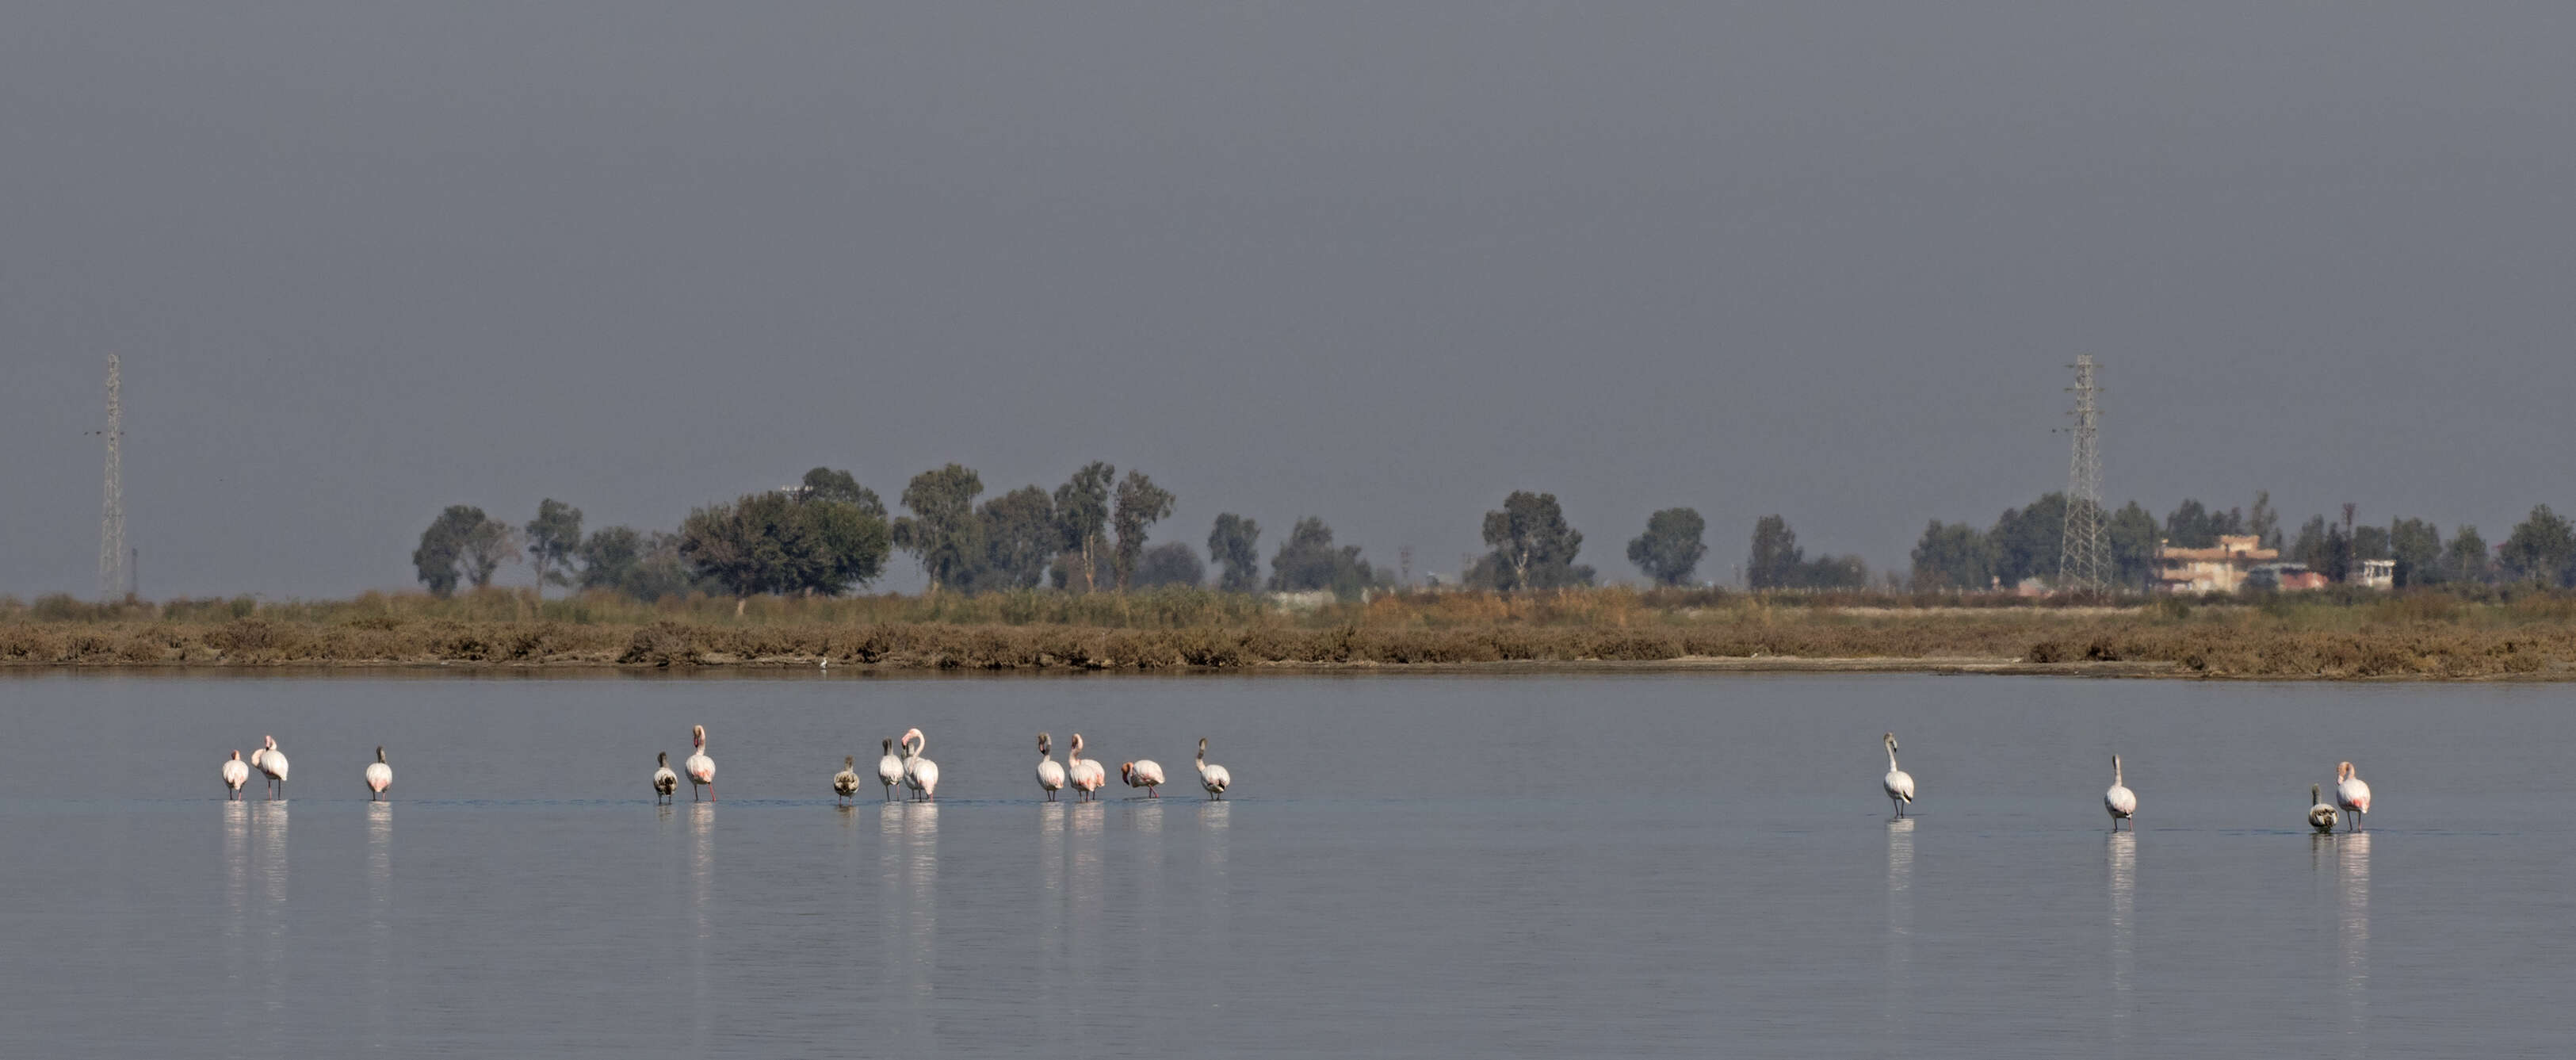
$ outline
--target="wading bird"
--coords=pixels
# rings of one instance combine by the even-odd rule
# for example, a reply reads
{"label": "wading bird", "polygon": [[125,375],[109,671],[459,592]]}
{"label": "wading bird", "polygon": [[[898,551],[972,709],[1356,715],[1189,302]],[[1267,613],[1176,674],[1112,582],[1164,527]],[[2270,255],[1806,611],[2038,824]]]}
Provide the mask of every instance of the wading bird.
{"label": "wading bird", "polygon": [[1098,762],[1084,759],[1080,757],[1085,745],[1083,736],[1077,732],[1072,734],[1068,753],[1067,766],[1069,782],[1078,792],[1082,800],[1087,801],[1096,798],[1096,793],[1105,783],[1105,769]]}
{"label": "wading bird", "polygon": [[1121,778],[1132,788],[1145,788],[1151,798],[1159,798],[1158,787],[1165,779],[1162,767],[1152,760],[1140,760],[1121,764]]}
{"label": "wading bird", "polygon": [[262,748],[254,752],[252,764],[262,772],[273,786],[271,799],[283,798],[283,784],[288,780],[290,764],[288,758],[278,748],[274,736],[264,735]]}
{"label": "wading bird", "polygon": [[[2112,819],[2113,831],[2118,830],[2120,820],[2131,819],[2136,811],[2138,803],[2137,797],[2123,782],[2120,756],[2115,753],[2113,757],[2114,763],[2114,784],[2105,792],[2104,803]],[[2131,831],[2135,827],[2132,821]]]}
{"label": "wading bird", "polygon": [[1065,767],[1052,759],[1050,735],[1042,732],[1038,737],[1038,750],[1041,758],[1036,768],[1036,778],[1045,796],[1045,800],[1051,802],[1056,801],[1058,791],[1066,784],[1067,774]]}
{"label": "wading bird", "polygon": [[392,782],[393,775],[385,756],[384,748],[380,745],[376,750],[376,761],[366,766],[363,772],[364,782],[371,792],[371,802],[381,798]]}
{"label": "wading bird", "polygon": [[907,729],[899,744],[905,751],[904,781],[915,793],[916,802],[934,800],[940,772],[936,763],[922,756],[927,740],[918,728]]}
{"label": "wading bird", "polygon": [[657,752],[657,767],[652,776],[652,786],[657,798],[657,802],[668,802],[675,793],[679,778],[668,766],[668,752]]}
{"label": "wading bird", "polygon": [[220,765],[220,776],[228,788],[227,800],[238,800],[242,789],[250,776],[250,766],[242,760],[241,752],[237,749],[231,752],[231,757]]}
{"label": "wading bird", "polygon": [[2368,814],[2371,801],[2371,792],[2369,786],[2357,776],[2353,764],[2347,761],[2338,764],[2336,802],[2339,808],[2353,816],[2347,818],[2349,830],[2357,830],[2362,816]]}
{"label": "wading bird", "polygon": [[1224,793],[1231,785],[1230,771],[1220,765],[1211,765],[1206,762],[1207,739],[1203,737],[1198,741],[1196,762],[1202,786],[1212,800],[1221,800]]}
{"label": "wading bird", "polygon": [[885,801],[893,801],[892,786],[904,780],[904,761],[894,753],[895,740],[885,737],[881,742],[883,753],[877,766],[877,775],[884,788]]}
{"label": "wading bird", "polygon": [[705,753],[706,735],[703,725],[694,725],[693,730],[693,747],[695,751],[684,763],[684,771],[692,784],[693,802],[698,798],[700,786],[705,788],[705,797],[710,800],[714,799],[713,785],[716,772],[715,762]]}
{"label": "wading bird", "polygon": [[1898,768],[1896,755],[1899,743],[1890,731],[1882,738],[1888,754],[1889,769],[1883,779],[1883,787],[1895,808],[1896,816],[1902,818],[1915,795],[1915,783],[1910,774]]}
{"label": "wading bird", "polygon": [[2331,833],[2337,824],[2338,812],[2335,807],[2324,802],[2320,785],[2311,784],[2311,805],[2307,812],[2308,823],[2316,831],[2322,833]]}
{"label": "wading bird", "polygon": [[845,803],[853,797],[860,788],[862,782],[860,777],[855,771],[855,755],[845,756],[844,769],[832,776],[832,787],[837,797],[836,801]]}

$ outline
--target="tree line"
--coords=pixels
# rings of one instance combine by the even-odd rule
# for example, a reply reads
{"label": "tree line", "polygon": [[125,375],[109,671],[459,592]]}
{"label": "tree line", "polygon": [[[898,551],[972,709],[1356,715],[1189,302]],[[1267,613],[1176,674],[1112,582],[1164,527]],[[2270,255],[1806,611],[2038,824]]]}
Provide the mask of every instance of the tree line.
{"label": "tree line", "polygon": [[[954,462],[913,476],[898,495],[899,515],[847,470],[814,467],[795,485],[696,508],[672,531],[613,526],[585,532],[581,510],[549,497],[526,524],[505,523],[468,504],[449,506],[423,531],[412,558],[420,582],[436,595],[489,585],[503,564],[525,560],[540,586],[612,591],[647,600],[673,595],[837,595],[867,587],[882,576],[895,550],[918,561],[932,594],[1038,589],[1084,592],[1209,585],[1228,592],[1329,592],[1346,599],[1396,585],[1396,573],[1365,558],[1359,544],[1340,544],[1321,517],[1300,517],[1261,568],[1261,525],[1233,511],[1215,517],[1201,552],[1185,541],[1150,543],[1149,534],[1173,512],[1176,497],[1142,472],[1093,460],[1051,490],[1032,483],[988,498],[979,473]],[[2447,541],[2432,522],[2413,518],[2362,526],[2346,504],[2339,520],[2315,515],[2288,538],[2266,492],[2247,510],[2185,500],[2159,522],[2134,500],[2105,517],[2114,579],[2121,588],[2146,589],[2155,577],[2157,546],[2211,548],[2223,535],[2247,535],[2337,582],[2356,576],[2364,560],[2393,559],[2399,586],[2510,580],[2576,588],[2576,529],[2543,504],[2492,551],[2474,526],[2457,526]],[[2053,491],[1983,527],[1932,520],[1913,549],[1908,577],[1884,574],[1884,584],[1926,590],[1974,590],[2056,580],[2068,501]],[[1484,552],[1460,574],[1465,587],[1504,591],[1592,586],[1597,570],[1577,560],[1584,541],[1551,492],[1514,491],[1482,519]],[[1858,555],[1807,555],[1782,515],[1756,519],[1742,570],[1749,589],[1859,589],[1871,586],[1871,568]],[[1705,521],[1695,508],[1654,511],[1625,551],[1630,563],[1657,585],[1692,585],[1708,552]]]}

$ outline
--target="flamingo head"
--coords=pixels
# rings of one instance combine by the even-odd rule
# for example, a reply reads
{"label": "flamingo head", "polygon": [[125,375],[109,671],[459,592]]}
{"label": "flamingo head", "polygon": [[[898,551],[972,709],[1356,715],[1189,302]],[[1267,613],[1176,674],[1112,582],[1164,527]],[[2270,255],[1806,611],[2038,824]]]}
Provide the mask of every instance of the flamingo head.
{"label": "flamingo head", "polygon": [[855,755],[845,755],[845,768],[854,768],[855,762]]}
{"label": "flamingo head", "polygon": [[1203,758],[1206,750],[1208,741],[1203,737],[1198,740],[1198,755]]}
{"label": "flamingo head", "polygon": [[1051,752],[1051,739],[1049,734],[1043,732],[1038,735],[1038,749],[1042,757],[1050,756]]}
{"label": "flamingo head", "polygon": [[273,735],[263,735],[263,748],[269,750],[276,750],[277,744]]}
{"label": "flamingo head", "polygon": [[1896,739],[1891,732],[1883,735],[1883,740],[1888,750],[1892,752],[1896,751],[1900,749]]}
{"label": "flamingo head", "polygon": [[894,742],[892,738],[885,738],[881,740],[881,747],[884,754],[892,754],[893,750]]}
{"label": "flamingo head", "polygon": [[2320,785],[2312,784],[2311,789],[2311,797],[2312,805],[2322,805]]}
{"label": "flamingo head", "polygon": [[1121,776],[1123,781],[1133,786],[1135,782],[1134,777],[1134,766],[1132,762],[1121,764]]}
{"label": "flamingo head", "polygon": [[1083,735],[1075,731],[1071,736],[1069,754],[1078,756],[1085,746]]}
{"label": "flamingo head", "polygon": [[664,752],[657,752],[657,764],[663,767],[667,767],[667,760],[668,756],[666,751]]}
{"label": "flamingo head", "polygon": [[238,749],[231,751],[231,759],[235,761],[240,761],[242,757],[242,753]]}
{"label": "flamingo head", "polygon": [[926,739],[919,728],[910,728],[903,735],[899,742],[907,749],[907,754],[918,757],[926,746]]}
{"label": "flamingo head", "polygon": [[382,763],[386,762],[385,752],[383,746],[379,745],[376,749],[376,758],[377,762]]}
{"label": "flamingo head", "polygon": [[2348,761],[2338,763],[2336,776],[2339,782],[2351,779],[2354,773],[2354,765]]}

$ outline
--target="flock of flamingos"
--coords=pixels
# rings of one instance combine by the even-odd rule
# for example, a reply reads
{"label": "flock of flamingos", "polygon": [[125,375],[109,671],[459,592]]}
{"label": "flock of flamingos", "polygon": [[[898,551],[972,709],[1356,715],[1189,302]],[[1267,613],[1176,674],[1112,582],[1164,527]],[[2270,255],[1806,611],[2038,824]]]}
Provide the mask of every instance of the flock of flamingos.
{"label": "flock of flamingos", "polygon": [[[899,738],[885,738],[876,771],[886,800],[893,801],[896,783],[908,788],[914,801],[934,800],[940,774],[937,764],[922,754],[927,742],[920,728],[909,729]],[[1047,801],[1055,801],[1059,791],[1071,785],[1079,800],[1091,801],[1106,783],[1106,769],[1099,761],[1083,759],[1084,737],[1074,733],[1065,763],[1054,761],[1050,734],[1037,736],[1039,760],[1035,775]],[[2307,821],[2318,832],[2332,831],[2341,819],[2356,831],[2370,807],[2371,791],[2348,760],[2337,765],[2334,803],[2323,802],[2321,785],[2312,785]],[[265,775],[271,799],[282,797],[290,765],[273,736],[267,736],[246,762],[237,749],[219,768],[230,798],[238,799],[254,767]],[[696,798],[714,799],[716,765],[706,751],[706,728],[692,726],[692,753],[681,766]],[[1915,778],[1897,765],[1898,742],[1891,731],[1883,736],[1889,768],[1881,782],[1898,818],[1904,817],[1916,794]],[[2138,796],[2124,784],[2120,755],[2113,754],[2114,780],[2103,796],[2115,832],[2123,821],[2132,821],[2138,807]],[[1166,777],[1163,767],[1150,759],[1121,763],[1121,781],[1156,798]],[[1232,783],[1229,769],[1206,762],[1207,739],[1200,738],[1195,759],[1201,786],[1212,800],[1221,799]],[[393,779],[381,745],[362,775],[373,799],[382,798]],[[844,767],[830,779],[838,801],[846,802],[862,791],[863,779],[855,770],[855,756],[845,756]],[[672,772],[666,752],[660,754],[650,783],[658,801],[673,799],[682,775]]]}
{"label": "flock of flamingos", "polygon": [[[909,729],[901,737],[882,740],[883,754],[875,770],[889,802],[898,783],[908,788],[914,801],[933,801],[940,776],[938,764],[922,754],[927,742],[920,728]],[[1055,801],[1059,790],[1071,785],[1079,801],[1092,801],[1106,782],[1106,768],[1098,761],[1083,759],[1084,737],[1074,733],[1065,763],[1054,761],[1050,734],[1040,733],[1037,738],[1039,761],[1035,775],[1047,801]],[[230,799],[238,799],[254,768],[263,773],[270,799],[281,799],[291,766],[273,736],[266,736],[246,761],[237,749],[219,768]],[[681,766],[692,787],[693,798],[714,799],[716,766],[706,751],[706,729],[700,724],[692,727],[692,753]],[[1148,759],[1121,763],[1122,781],[1156,799],[1167,776],[1161,764]],[[1207,739],[1199,739],[1196,760],[1202,788],[1211,800],[1221,800],[1232,783],[1229,769],[1206,762]],[[392,772],[381,745],[362,773],[372,801],[382,798],[392,783]],[[673,798],[682,775],[671,770],[667,752],[659,753],[650,784],[658,802]],[[830,779],[838,801],[845,802],[859,794],[864,782],[855,769],[855,756],[845,756],[844,768]]]}

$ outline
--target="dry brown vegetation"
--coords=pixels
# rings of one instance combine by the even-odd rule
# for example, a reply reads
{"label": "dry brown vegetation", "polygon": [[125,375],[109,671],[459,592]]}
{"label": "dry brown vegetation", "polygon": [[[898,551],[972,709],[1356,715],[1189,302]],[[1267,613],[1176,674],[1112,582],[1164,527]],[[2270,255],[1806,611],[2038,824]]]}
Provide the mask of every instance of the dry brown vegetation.
{"label": "dry brown vegetation", "polygon": [[2160,603],[2133,607],[1995,606],[1985,598],[1758,596],[1738,593],[1607,588],[1522,594],[1410,593],[1283,612],[1254,597],[1190,590],[1091,595],[1051,593],[752,600],[738,619],[731,600],[670,600],[654,606],[611,595],[540,601],[527,591],[491,590],[448,599],[372,593],[349,601],[267,603],[246,599],[88,605],[55,596],[28,605],[0,598],[0,666],[563,665],[660,667],[836,664],[891,669],[1156,671],[1271,666],[1630,662],[1724,659],[1986,660],[2040,670],[2097,668],[2219,677],[2302,678],[2576,677],[2576,597],[2542,594],[2478,601],[2435,595],[2356,595]]}

